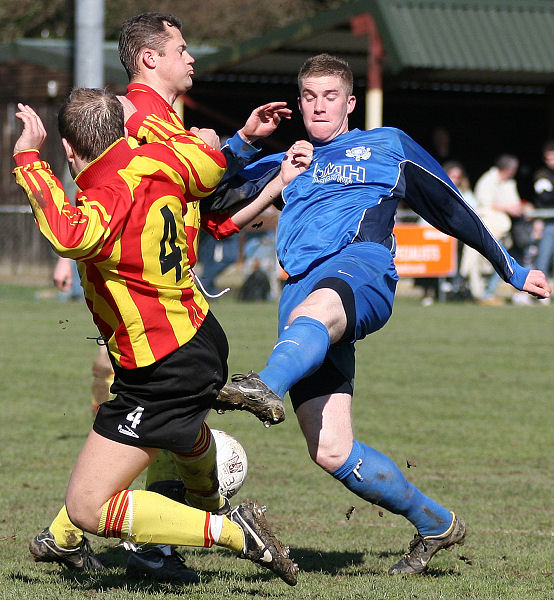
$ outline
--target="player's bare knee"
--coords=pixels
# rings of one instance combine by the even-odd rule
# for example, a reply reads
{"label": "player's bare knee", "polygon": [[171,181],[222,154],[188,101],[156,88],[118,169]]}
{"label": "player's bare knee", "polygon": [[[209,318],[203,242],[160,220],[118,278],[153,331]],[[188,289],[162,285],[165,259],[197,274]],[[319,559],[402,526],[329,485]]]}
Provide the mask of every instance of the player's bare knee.
{"label": "player's bare knee", "polygon": [[344,453],[342,449],[324,445],[320,445],[314,448],[309,448],[310,457],[317,465],[327,472],[332,473],[342,466],[348,457]]}
{"label": "player's bare knee", "polygon": [[101,508],[96,507],[86,501],[86,498],[73,497],[68,495],[66,499],[66,509],[70,520],[75,526],[85,531],[96,534],[98,530]]}

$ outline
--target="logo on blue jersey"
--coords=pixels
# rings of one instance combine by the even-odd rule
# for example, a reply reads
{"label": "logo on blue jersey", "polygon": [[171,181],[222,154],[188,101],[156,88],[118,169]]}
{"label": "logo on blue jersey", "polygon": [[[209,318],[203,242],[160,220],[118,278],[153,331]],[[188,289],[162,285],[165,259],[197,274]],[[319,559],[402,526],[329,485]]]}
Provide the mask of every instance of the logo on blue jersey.
{"label": "logo on blue jersey", "polygon": [[361,146],[350,148],[345,151],[347,157],[353,158],[358,162],[361,160],[368,160],[371,156],[371,150],[369,147]]}
{"label": "logo on blue jersey", "polygon": [[351,165],[336,165],[330,162],[323,166],[318,163],[314,164],[313,181],[315,183],[327,183],[333,181],[347,185],[354,183],[364,183],[366,179],[366,171],[364,167],[355,167]]}

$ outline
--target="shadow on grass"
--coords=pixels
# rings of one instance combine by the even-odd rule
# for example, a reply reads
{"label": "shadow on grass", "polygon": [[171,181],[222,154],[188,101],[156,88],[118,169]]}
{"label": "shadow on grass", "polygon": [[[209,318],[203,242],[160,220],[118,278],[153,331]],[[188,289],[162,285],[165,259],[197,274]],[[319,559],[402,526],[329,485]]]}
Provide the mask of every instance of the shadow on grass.
{"label": "shadow on grass", "polygon": [[[128,553],[116,546],[97,554],[106,568],[102,571],[92,572],[82,572],[71,570],[52,564],[47,572],[49,575],[56,576],[70,589],[79,590],[124,590],[132,593],[153,594],[165,594],[186,593],[187,589],[193,589],[197,587],[173,583],[160,582],[148,576],[140,577],[127,576],[125,570]],[[298,563],[301,573],[318,573],[331,576],[386,575],[381,565],[371,566],[371,554],[377,559],[395,559],[399,557],[399,552],[389,551],[370,553],[369,558],[365,552],[327,551],[296,547],[291,554],[294,561]],[[202,584],[208,584],[214,580],[233,580],[237,573],[226,565],[221,568],[198,569]],[[248,585],[275,580],[276,576],[269,571],[261,568],[254,574],[244,575],[240,577]],[[436,578],[461,574],[454,566],[447,569],[429,568],[423,576]],[[27,583],[44,583],[44,579],[28,577],[15,572],[10,576],[12,580]],[[237,593],[244,593],[244,588],[237,588]]]}
{"label": "shadow on grass", "polygon": [[[183,594],[200,586],[158,581],[149,576],[127,576],[126,567],[128,552],[117,546],[95,553],[106,568],[101,571],[82,572],[65,568],[55,564],[43,566],[50,566],[49,575],[58,577],[69,589],[85,591],[100,590],[108,590],[112,591],[121,590],[132,593],[151,594]],[[236,577],[236,572],[231,568],[222,564],[222,568],[218,569],[197,569],[201,579],[200,587],[204,584],[208,584],[213,580],[230,580]],[[240,577],[249,585],[273,580],[277,577],[269,571],[261,568],[257,573]],[[15,579],[32,583],[32,579],[21,576],[11,576]],[[244,593],[244,589],[237,589],[237,593]]]}
{"label": "shadow on grass", "polygon": [[[124,568],[110,568],[100,572],[81,573],[65,569],[58,573],[59,579],[70,589],[83,591],[102,590],[115,591],[120,590],[130,593],[135,593],[156,595],[165,594],[186,594],[196,589],[202,589],[202,585],[206,585],[213,581],[219,581],[224,580],[228,582],[236,578],[236,573],[231,569],[215,569],[198,570],[201,580],[201,584],[184,584],[158,581],[151,577],[127,576]],[[274,574],[267,570],[260,569],[254,574],[242,575],[241,579],[245,585],[249,586],[278,580]],[[245,587],[236,586],[235,590],[236,594],[245,594]],[[253,596],[258,597],[262,593],[258,591],[250,591]],[[284,588],[289,587],[284,584]]]}
{"label": "shadow on grass", "polygon": [[9,577],[12,581],[21,583],[30,584],[38,584],[44,581],[39,577],[31,577],[24,575],[20,573],[9,573]]}
{"label": "shadow on grass", "polygon": [[301,572],[316,572],[335,575],[350,571],[352,567],[364,565],[364,553],[360,552],[330,551],[324,551],[307,548],[301,548],[295,547],[291,554],[294,561],[298,563]]}

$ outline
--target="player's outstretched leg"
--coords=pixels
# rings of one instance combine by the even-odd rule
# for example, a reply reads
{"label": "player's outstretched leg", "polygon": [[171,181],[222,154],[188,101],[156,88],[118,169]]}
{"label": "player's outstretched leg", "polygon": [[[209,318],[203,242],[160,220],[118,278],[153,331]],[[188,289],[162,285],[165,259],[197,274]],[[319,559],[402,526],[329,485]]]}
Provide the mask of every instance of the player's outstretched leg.
{"label": "player's outstretched leg", "polygon": [[257,502],[245,500],[227,515],[218,515],[196,509],[174,501],[152,492],[137,490],[123,490],[112,497],[102,506],[97,535],[125,540],[129,545],[156,544],[168,544],[178,546],[212,547],[218,545],[269,569],[290,585],[295,585],[298,567],[288,556],[289,552],[271,531],[264,517],[264,510]]}
{"label": "player's outstretched leg", "polygon": [[56,544],[54,536],[48,527],[31,540],[29,546],[29,550],[36,562],[55,562],[71,569],[86,571],[92,571],[101,570],[104,568],[101,562],[94,553],[87,538],[83,536],[79,545],[72,548],[64,548]]}
{"label": "player's outstretched leg", "polygon": [[232,376],[231,382],[224,386],[220,392],[213,408],[219,412],[230,410],[244,410],[252,413],[267,427],[285,420],[285,412],[283,400],[276,394],[262,381],[257,373],[251,371],[247,374],[236,374]]}
{"label": "player's outstretched leg", "polygon": [[242,529],[244,536],[244,548],[239,554],[239,558],[247,559],[273,572],[289,585],[294,586],[297,582],[298,565],[289,558],[289,549],[283,545],[273,534],[264,516],[265,508],[260,506],[256,501],[246,500],[230,512],[229,518]]}
{"label": "player's outstretched leg", "polygon": [[452,523],[448,529],[444,534],[437,536],[423,536],[417,533],[411,543],[407,554],[399,561],[390,567],[388,571],[390,575],[400,574],[409,575],[422,573],[427,567],[430,560],[439,550],[444,549],[450,550],[456,544],[463,545],[465,538],[466,528],[464,520],[452,513],[453,517]]}
{"label": "player's outstretched leg", "polygon": [[296,382],[317,370],[324,360],[330,345],[330,338],[326,326],[318,320],[305,316],[298,316],[280,335],[267,362],[266,366],[259,374],[251,372],[247,375],[238,375],[233,377],[231,382],[222,389],[214,407],[220,411],[239,409],[251,412],[261,420],[268,427],[285,419],[283,400],[286,393]]}

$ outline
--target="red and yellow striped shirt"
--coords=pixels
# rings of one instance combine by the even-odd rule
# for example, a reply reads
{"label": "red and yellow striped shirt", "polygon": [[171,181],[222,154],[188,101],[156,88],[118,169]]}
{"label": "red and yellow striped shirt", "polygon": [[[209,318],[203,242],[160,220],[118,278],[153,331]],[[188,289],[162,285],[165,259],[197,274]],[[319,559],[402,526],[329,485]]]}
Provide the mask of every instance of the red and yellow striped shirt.
{"label": "red and yellow striped shirt", "polygon": [[[37,151],[22,152],[16,155],[15,179],[27,193],[38,226],[58,254],[78,260],[87,303],[101,334],[108,342],[109,350],[123,368],[144,367],[162,358],[191,339],[202,323],[208,310],[207,301],[195,286],[190,269],[195,264],[198,229],[201,222],[198,200],[214,191],[225,170],[225,159],[221,153],[175,124],[150,115],[142,125],[147,143],[133,150],[123,138],[116,142],[81,172],[76,180],[80,189],[73,207],[47,162],[40,161]],[[238,229],[226,216],[211,218],[212,229],[224,236]]]}

